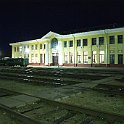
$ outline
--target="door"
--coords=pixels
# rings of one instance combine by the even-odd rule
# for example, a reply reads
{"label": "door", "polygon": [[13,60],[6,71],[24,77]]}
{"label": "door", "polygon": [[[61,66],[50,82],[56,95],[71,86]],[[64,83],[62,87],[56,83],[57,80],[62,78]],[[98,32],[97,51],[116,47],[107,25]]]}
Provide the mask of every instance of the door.
{"label": "door", "polygon": [[114,54],[110,54],[110,64],[115,64],[115,55]]}
{"label": "door", "polygon": [[123,54],[118,54],[118,64],[123,64]]}
{"label": "door", "polygon": [[58,54],[55,54],[55,52],[52,56],[53,66],[57,66],[58,64]]}

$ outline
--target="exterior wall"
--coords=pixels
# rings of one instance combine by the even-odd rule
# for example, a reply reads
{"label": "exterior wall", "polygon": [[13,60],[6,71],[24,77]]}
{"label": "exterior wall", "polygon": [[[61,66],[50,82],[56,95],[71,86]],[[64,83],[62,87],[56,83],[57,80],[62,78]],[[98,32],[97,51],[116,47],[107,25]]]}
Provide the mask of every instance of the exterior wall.
{"label": "exterior wall", "polygon": [[[99,31],[95,31],[80,33],[71,34],[67,35],[60,35],[52,32],[49,33],[45,36],[40,39],[33,40],[31,41],[19,42],[10,44],[12,47],[12,58],[16,58],[23,57],[21,58],[28,57],[29,59],[29,63],[35,65],[39,65],[43,66],[45,65],[49,66],[54,65],[53,60],[53,55],[57,56],[58,54],[58,65],[65,66],[73,66],[92,67],[118,67],[123,66],[124,68],[124,28],[119,28],[121,29],[108,29]],[[51,42],[53,38],[57,38],[58,42],[58,44],[57,48],[51,48]],[[122,54],[123,56],[123,64],[118,64],[118,54]],[[118,35],[122,35],[123,37],[123,43],[118,44],[118,38],[117,40]],[[111,64],[110,61],[110,54],[114,54],[115,58],[115,62]],[[115,38],[115,42],[114,44],[110,44],[110,36],[114,36]],[[104,38],[104,44],[102,45],[99,44],[99,40],[100,36]],[[84,46],[83,41],[83,39],[87,39],[88,43],[87,46]],[[96,45],[92,45],[92,38],[96,38]],[[77,40],[81,40],[81,44],[77,47]],[[73,41],[73,45],[72,47],[68,46],[70,45],[70,41]],[[67,47],[64,47],[64,42],[67,41]],[[83,59],[88,57],[88,61],[87,63],[86,61],[87,59]],[[33,45],[34,49],[31,49]],[[42,47],[41,49],[41,45],[42,43]],[[37,45],[37,50],[36,48]],[[42,60],[41,58],[42,55]]]}

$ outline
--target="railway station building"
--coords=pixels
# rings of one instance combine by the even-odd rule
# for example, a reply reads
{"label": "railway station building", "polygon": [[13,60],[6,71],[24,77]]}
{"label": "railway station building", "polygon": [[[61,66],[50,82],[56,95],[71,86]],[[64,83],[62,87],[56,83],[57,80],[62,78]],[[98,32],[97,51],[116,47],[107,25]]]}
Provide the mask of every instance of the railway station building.
{"label": "railway station building", "polygon": [[20,42],[10,43],[12,47],[12,58],[29,58],[29,62],[31,65],[46,66],[71,66],[92,67],[120,67],[124,66],[124,27],[119,28],[109,29],[91,31],[87,32],[83,32],[70,34],[62,35],[51,31],[41,38],[39,39],[24,41]]}

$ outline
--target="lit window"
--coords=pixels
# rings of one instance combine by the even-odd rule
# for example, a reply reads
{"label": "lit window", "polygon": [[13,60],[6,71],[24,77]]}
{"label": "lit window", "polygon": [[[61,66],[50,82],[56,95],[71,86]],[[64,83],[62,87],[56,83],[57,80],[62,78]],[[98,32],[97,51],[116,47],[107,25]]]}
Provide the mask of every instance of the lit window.
{"label": "lit window", "polygon": [[70,63],[73,63],[73,53],[70,53]]}
{"label": "lit window", "polygon": [[105,54],[104,56],[104,51],[100,51],[100,64],[104,63],[104,58]]}
{"label": "lit window", "polygon": [[97,56],[96,51],[93,51],[92,54],[92,61],[93,63],[97,63]]}
{"label": "lit window", "polygon": [[84,64],[87,64],[88,62],[88,52],[86,50],[83,55],[83,60]]}
{"label": "lit window", "polygon": [[64,56],[65,63],[68,63],[68,56],[66,52]]}
{"label": "lit window", "polygon": [[82,54],[78,53],[77,58],[77,62],[80,63],[81,63],[81,55]]}
{"label": "lit window", "polygon": [[113,36],[109,36],[109,40],[110,44],[115,44],[115,37]]}

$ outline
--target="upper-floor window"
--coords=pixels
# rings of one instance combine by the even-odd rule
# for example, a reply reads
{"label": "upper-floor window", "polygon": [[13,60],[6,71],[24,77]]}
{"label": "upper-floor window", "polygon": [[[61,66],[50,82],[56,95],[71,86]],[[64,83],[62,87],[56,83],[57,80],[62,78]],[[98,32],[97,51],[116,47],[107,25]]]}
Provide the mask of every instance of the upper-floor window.
{"label": "upper-floor window", "polygon": [[88,42],[87,39],[83,39],[83,46],[87,46]]}
{"label": "upper-floor window", "polygon": [[44,49],[46,49],[46,44],[44,44]]}
{"label": "upper-floor window", "polygon": [[32,44],[31,49],[34,50],[34,45],[33,46]]}
{"label": "upper-floor window", "polygon": [[37,50],[37,44],[35,44],[35,50]]}
{"label": "upper-floor window", "polygon": [[99,37],[99,45],[104,45],[104,37]]}
{"label": "upper-floor window", "polygon": [[81,40],[77,40],[77,46],[81,46]]}
{"label": "upper-floor window", "polygon": [[96,45],[96,38],[92,38],[92,45]]}
{"label": "upper-floor window", "polygon": [[64,41],[64,47],[67,47],[67,41]]}
{"label": "upper-floor window", "polygon": [[115,44],[115,37],[113,36],[109,36],[109,43],[111,44]]}
{"label": "upper-floor window", "polygon": [[69,47],[73,47],[73,41],[71,41],[73,40],[69,41]]}
{"label": "upper-floor window", "polygon": [[54,37],[51,41],[51,48],[57,48],[58,44],[58,40],[55,38]]}
{"label": "upper-floor window", "polygon": [[19,52],[19,47],[17,47],[17,52]]}
{"label": "upper-floor window", "polygon": [[42,49],[42,44],[40,44],[40,49]]}
{"label": "upper-floor window", "polygon": [[117,36],[118,40],[118,44],[124,43],[123,42],[123,35],[119,35]]}
{"label": "upper-floor window", "polygon": [[14,52],[16,52],[16,47],[14,47]]}

